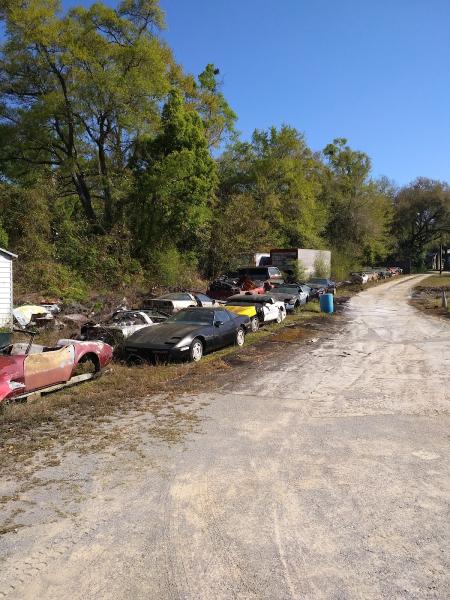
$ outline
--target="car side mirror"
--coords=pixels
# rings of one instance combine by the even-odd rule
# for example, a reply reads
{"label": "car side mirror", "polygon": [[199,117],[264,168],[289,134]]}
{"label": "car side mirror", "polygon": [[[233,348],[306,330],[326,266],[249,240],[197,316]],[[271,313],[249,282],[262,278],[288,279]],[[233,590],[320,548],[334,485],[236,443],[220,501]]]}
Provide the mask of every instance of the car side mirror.
{"label": "car side mirror", "polygon": [[215,327],[221,327],[219,326],[223,325],[223,321],[217,320],[214,323]]}

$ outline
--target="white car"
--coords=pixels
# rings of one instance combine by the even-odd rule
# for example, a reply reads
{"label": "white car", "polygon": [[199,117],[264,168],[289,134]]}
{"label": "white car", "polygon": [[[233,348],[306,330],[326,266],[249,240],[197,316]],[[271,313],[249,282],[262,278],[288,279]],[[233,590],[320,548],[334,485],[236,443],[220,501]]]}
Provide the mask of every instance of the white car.
{"label": "white car", "polygon": [[100,340],[108,343],[113,346],[127,338],[140,329],[163,322],[167,319],[167,316],[155,311],[149,311],[119,310],[114,312],[110,318],[98,323],[87,323],[81,327],[81,332],[78,337],[82,340]]}
{"label": "white car", "polygon": [[227,298],[227,304],[232,304],[234,306],[240,306],[251,305],[255,306],[259,320],[261,324],[265,323],[274,322],[281,323],[286,317],[286,307],[284,302],[277,300],[272,296],[259,294],[243,293],[245,294],[237,294]]}
{"label": "white car", "polygon": [[215,301],[206,295],[201,293],[179,292],[165,294],[155,299],[149,299],[145,301],[144,306],[147,309],[154,309],[170,315],[179,311],[185,308],[196,307],[211,307],[215,305]]}

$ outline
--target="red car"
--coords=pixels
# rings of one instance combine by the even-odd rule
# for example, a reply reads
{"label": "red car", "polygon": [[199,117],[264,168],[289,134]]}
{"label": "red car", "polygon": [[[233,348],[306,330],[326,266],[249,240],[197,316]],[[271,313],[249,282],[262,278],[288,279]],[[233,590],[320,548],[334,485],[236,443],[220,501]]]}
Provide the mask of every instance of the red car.
{"label": "red car", "polygon": [[[107,343],[92,341],[60,340],[56,347],[49,347],[33,344],[32,340],[28,343],[16,343],[0,349],[0,402],[19,397],[25,397],[35,391],[44,392],[55,386],[63,387],[64,384],[76,383],[100,374],[101,370],[112,360],[113,349]],[[91,372],[76,376],[77,369],[83,363],[92,366]]]}

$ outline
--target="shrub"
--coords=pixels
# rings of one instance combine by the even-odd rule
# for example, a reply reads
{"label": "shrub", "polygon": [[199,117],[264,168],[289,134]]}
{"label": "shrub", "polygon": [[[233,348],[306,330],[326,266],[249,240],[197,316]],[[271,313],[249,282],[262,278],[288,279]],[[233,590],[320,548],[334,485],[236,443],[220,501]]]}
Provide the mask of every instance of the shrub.
{"label": "shrub", "polygon": [[321,278],[328,278],[330,275],[330,270],[329,266],[322,253],[321,253],[314,259],[314,276]]}
{"label": "shrub", "polygon": [[197,272],[197,258],[195,254],[191,252],[182,254],[174,247],[153,252],[153,261],[150,267],[150,276],[154,279],[157,284],[164,286],[176,286],[188,287],[198,279]]}

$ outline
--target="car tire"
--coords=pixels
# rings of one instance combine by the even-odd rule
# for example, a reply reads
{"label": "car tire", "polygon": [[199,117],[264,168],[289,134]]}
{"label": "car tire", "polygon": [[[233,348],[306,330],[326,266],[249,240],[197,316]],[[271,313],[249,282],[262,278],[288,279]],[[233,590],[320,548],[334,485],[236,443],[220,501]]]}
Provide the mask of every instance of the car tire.
{"label": "car tire", "polygon": [[136,354],[130,354],[125,357],[125,364],[129,367],[142,366],[146,363],[145,362],[144,358]]}
{"label": "car tire", "polygon": [[250,328],[251,332],[257,332],[259,329],[259,320],[257,316],[255,316],[251,319]]}
{"label": "car tire", "polygon": [[236,333],[235,344],[240,347],[241,347],[244,345],[245,339],[245,332],[243,328],[241,326],[237,331]]}
{"label": "car tire", "polygon": [[294,307],[294,311],[298,311],[300,308],[300,302],[298,301],[296,301]]}
{"label": "car tire", "polygon": [[191,344],[189,350],[189,358],[191,362],[199,362],[201,359],[203,355],[204,349],[203,342],[198,338],[194,338],[194,339]]}

